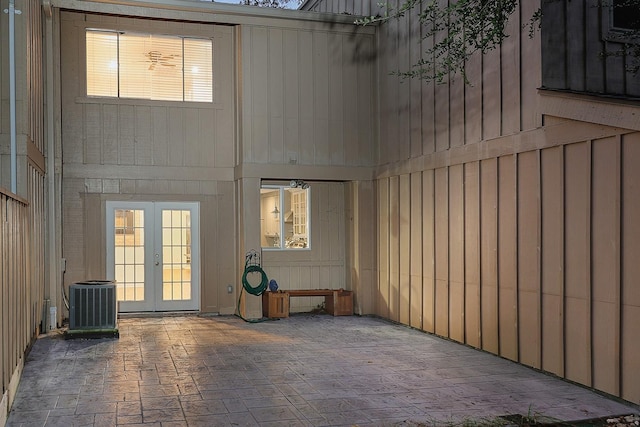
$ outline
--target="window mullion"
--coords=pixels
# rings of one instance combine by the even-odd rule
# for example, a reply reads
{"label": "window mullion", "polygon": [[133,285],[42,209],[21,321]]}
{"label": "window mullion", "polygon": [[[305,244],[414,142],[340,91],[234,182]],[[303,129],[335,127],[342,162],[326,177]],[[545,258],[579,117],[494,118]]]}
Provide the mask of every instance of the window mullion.
{"label": "window mullion", "polygon": [[182,94],[182,100],[184,103],[185,99],[185,46],[185,41],[183,37],[181,40],[182,41],[181,45],[182,49],[181,60],[181,74]]}
{"label": "window mullion", "polygon": [[120,98],[120,66],[121,62],[120,55],[120,32],[116,33],[116,49],[117,57],[116,61],[117,61],[116,67],[117,73],[116,71],[117,89],[117,97]]}
{"label": "window mullion", "polygon": [[280,233],[279,231],[280,239],[280,249],[285,249],[285,229],[284,225],[285,215],[284,192],[284,188],[281,187],[279,191],[279,199],[280,213],[279,217]]}

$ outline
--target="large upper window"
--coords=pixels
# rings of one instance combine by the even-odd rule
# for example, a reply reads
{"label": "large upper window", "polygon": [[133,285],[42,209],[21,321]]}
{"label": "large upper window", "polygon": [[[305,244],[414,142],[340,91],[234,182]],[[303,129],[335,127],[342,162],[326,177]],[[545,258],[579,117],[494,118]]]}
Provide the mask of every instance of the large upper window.
{"label": "large upper window", "polygon": [[305,249],[310,247],[309,187],[305,184],[304,188],[299,187],[275,186],[268,185],[262,186],[260,195],[261,223],[261,246],[266,249]]}
{"label": "large upper window", "polygon": [[132,98],[155,100],[204,102],[212,102],[212,41],[208,39],[99,30],[86,30],[86,76],[88,96]]}

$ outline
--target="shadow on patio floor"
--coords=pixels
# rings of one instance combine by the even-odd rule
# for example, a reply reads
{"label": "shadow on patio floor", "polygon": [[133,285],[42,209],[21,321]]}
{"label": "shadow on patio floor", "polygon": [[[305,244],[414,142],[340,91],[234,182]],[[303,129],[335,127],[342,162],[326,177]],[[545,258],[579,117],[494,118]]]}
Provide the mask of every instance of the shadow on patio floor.
{"label": "shadow on patio floor", "polygon": [[489,354],[376,318],[351,316],[295,315],[285,319],[252,324],[235,317],[187,316],[124,318],[119,320],[120,338],[65,340],[61,334],[49,334],[38,339],[29,355],[7,426],[112,426],[116,425],[191,426],[338,426],[449,425],[453,423],[479,423],[509,414],[541,414],[547,419],[566,421],[638,413],[637,407],[604,397],[591,391]]}

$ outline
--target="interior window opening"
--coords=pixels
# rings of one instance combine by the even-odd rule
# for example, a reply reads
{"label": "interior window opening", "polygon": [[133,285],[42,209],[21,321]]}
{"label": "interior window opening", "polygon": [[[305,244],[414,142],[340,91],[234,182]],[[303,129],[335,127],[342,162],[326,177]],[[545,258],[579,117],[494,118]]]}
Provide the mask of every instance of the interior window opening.
{"label": "interior window opening", "polygon": [[310,233],[309,198],[310,190],[308,184],[303,185],[292,184],[288,186],[262,185],[260,195],[261,245],[263,249],[287,250],[310,249]]}

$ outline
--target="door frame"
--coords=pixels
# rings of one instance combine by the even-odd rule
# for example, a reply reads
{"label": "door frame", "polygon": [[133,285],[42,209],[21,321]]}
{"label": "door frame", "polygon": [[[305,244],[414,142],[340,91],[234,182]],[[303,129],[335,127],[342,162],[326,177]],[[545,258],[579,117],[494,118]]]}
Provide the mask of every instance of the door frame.
{"label": "door frame", "polygon": [[[145,297],[143,301],[118,301],[118,312],[147,312],[170,311],[200,311],[201,280],[200,265],[200,229],[199,202],[165,201],[106,201],[105,227],[106,233],[106,279],[115,280],[115,239],[114,226],[116,209],[144,210],[144,245],[145,249],[144,272]],[[155,265],[155,254],[162,254],[162,210],[167,208],[191,211],[191,299],[182,301],[163,301],[162,297],[163,277],[162,263]]]}

